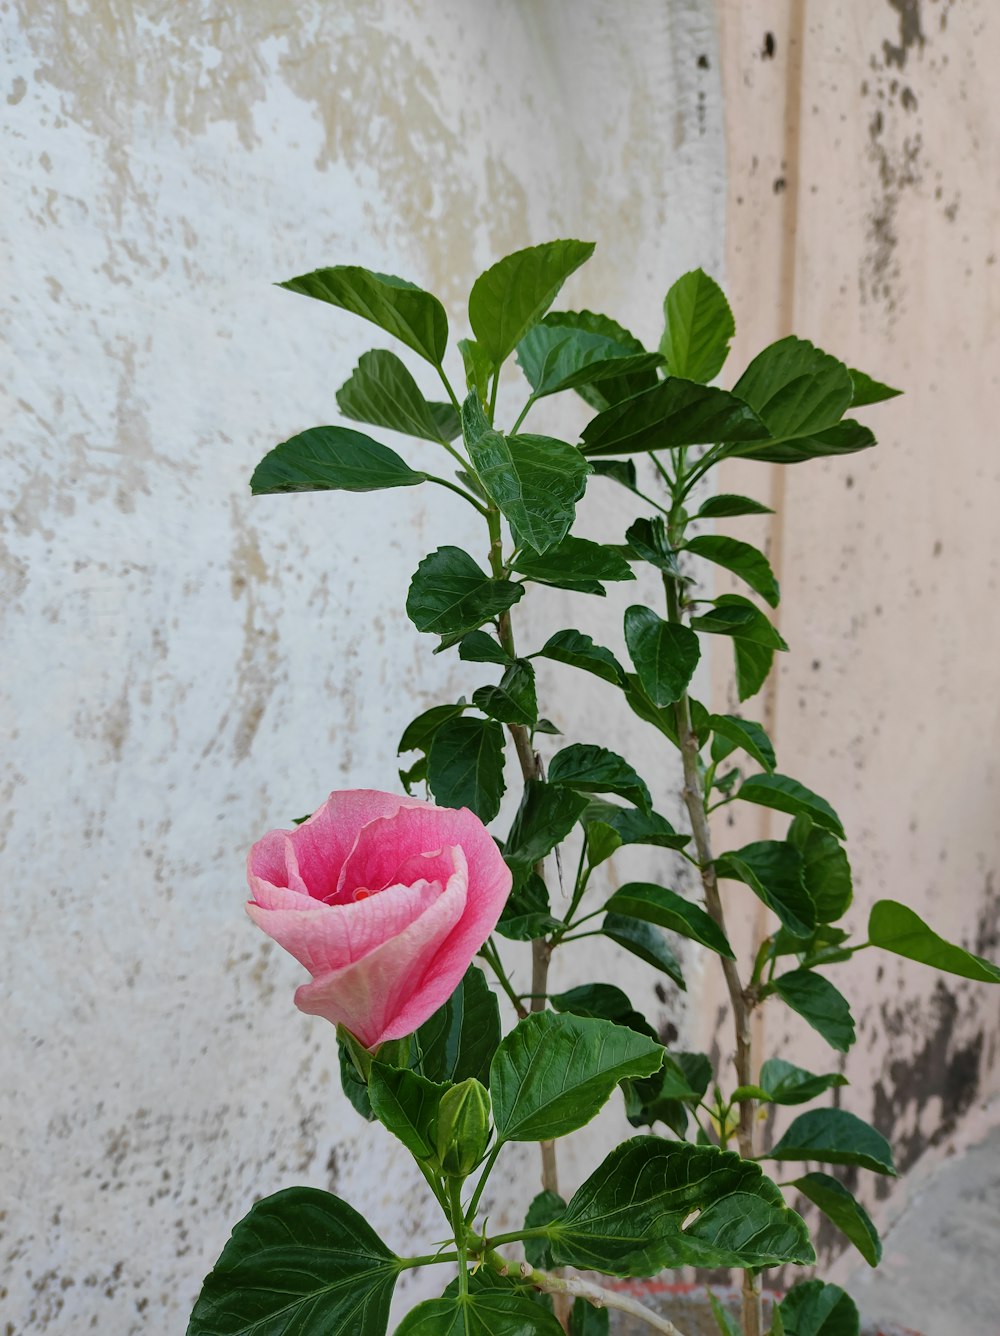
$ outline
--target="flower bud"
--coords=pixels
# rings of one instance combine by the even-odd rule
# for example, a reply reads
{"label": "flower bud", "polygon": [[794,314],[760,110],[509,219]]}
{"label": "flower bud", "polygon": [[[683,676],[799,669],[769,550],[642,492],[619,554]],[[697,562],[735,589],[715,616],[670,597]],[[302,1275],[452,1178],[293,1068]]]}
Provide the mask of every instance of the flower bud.
{"label": "flower bud", "polygon": [[437,1140],[438,1159],[443,1172],[450,1177],[465,1178],[482,1161],[490,1136],[490,1096],[484,1086],[474,1078],[468,1078],[447,1091],[441,1100],[438,1113]]}

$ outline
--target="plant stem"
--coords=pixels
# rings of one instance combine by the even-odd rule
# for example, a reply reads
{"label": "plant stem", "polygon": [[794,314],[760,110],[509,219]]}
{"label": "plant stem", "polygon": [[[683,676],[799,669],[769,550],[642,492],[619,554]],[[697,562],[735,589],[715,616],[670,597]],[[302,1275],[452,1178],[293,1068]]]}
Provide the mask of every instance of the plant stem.
{"label": "plant stem", "polygon": [[458,1291],[461,1298],[467,1297],[469,1292],[467,1256],[467,1242],[468,1232],[461,1203],[461,1180],[453,1178],[448,1180],[448,1194],[451,1207],[451,1215],[455,1240],[458,1254]]}
{"label": "plant stem", "polygon": [[480,1200],[487,1181],[492,1171],[504,1143],[496,1143],[491,1151],[486,1161],[469,1205],[465,1214],[465,1222],[467,1226],[471,1226]]}
{"label": "plant stem", "polygon": [[[675,718],[684,776],[683,793],[699,862],[706,909],[722,932],[726,933],[725,919],[715,869],[708,818],[699,771],[699,743],[692,726],[689,696],[685,692],[675,706]],[[737,1083],[742,1086],[753,1085],[752,1018],[753,996],[744,989],[736,962],[727,958],[721,958],[734,1020],[736,1049],[735,1060]],[[744,1273],[742,1300],[742,1322],[744,1336],[762,1336],[762,1311],[759,1279],[748,1268]],[[737,1138],[741,1156],[751,1160],[755,1154],[754,1138],[756,1119],[755,1100],[741,1101]],[[664,573],[664,583],[669,621],[682,621],[680,607],[682,593],[680,581]],[[682,536],[671,531],[671,545],[676,546]],[[680,508],[679,499],[675,504],[675,514]]]}
{"label": "plant stem", "polygon": [[468,492],[460,486],[436,475],[430,474],[425,474],[426,479],[447,489],[460,496],[476,509],[483,517],[487,517],[487,509]]}
{"label": "plant stem", "polygon": [[455,1263],[458,1259],[458,1252],[442,1252],[437,1254],[402,1258],[398,1259],[400,1269],[404,1270],[441,1263]]}
{"label": "plant stem", "polygon": [[512,1269],[527,1284],[552,1295],[556,1306],[561,1299],[567,1308],[574,1298],[583,1298],[597,1308],[615,1309],[637,1318],[664,1336],[684,1336],[675,1325],[630,1296],[601,1286],[578,1277],[566,1277],[534,1268],[527,1263],[513,1263],[488,1248],[484,1254],[484,1263],[498,1276],[508,1276]]}
{"label": "plant stem", "polygon": [[480,955],[485,959],[492,969],[501,987],[511,1002],[519,1019],[523,1019],[528,1013],[515,990],[503,966],[496,948],[489,938],[481,949]]}

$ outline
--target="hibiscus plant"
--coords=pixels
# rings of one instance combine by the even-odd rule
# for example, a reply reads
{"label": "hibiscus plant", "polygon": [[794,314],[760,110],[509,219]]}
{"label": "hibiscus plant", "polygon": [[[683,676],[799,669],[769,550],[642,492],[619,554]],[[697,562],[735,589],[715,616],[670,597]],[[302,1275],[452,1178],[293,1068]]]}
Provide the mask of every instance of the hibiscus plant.
{"label": "hibiscus plant", "polygon": [[[816,1261],[807,1225],[793,1207],[809,1201],[875,1266],[882,1246],[866,1210],[833,1173],[783,1168],[808,1163],[894,1174],[891,1148],[875,1128],[828,1100],[845,1078],[820,1060],[818,1074],[753,1051],[751,1016],[762,1005],[792,1008],[839,1055],[856,1039],[850,1007],[825,970],[873,946],[976,981],[1000,983],[998,967],[942,939],[902,902],[879,900],[858,943],[843,924],[853,893],[841,822],[830,803],[780,770],[766,730],[741,710],[761,689],[784,642],[767,613],[780,595],[766,555],[705,522],[768,513],[755,499],[712,491],[712,468],[733,457],[786,465],[868,449],[873,432],[844,413],[898,393],[797,337],[783,338],[756,355],[729,391],[712,386],[726,359],[735,324],[722,290],[700,270],[683,275],[666,294],[664,336],[652,352],[607,315],[550,309],[565,280],[592,255],[593,245],[564,239],[514,253],[481,274],[471,289],[461,394],[444,370],[449,321],[439,300],[411,283],[352,265],[319,269],[282,285],[372,322],[434,368],[447,398],[431,403],[395,352],[366,351],[336,399],[342,416],[366,427],[316,426],[276,446],[255,468],[252,492],[371,491],[435,483],[461,496],[482,520],[482,548],[472,554],[446,541],[418,563],[405,600],[409,620],[468,666],[470,694],[422,712],[401,737],[406,794],[334,793],[307,822],[266,835],[250,853],[251,917],[310,971],[295,1003],[335,1024],[343,1088],[360,1116],[381,1123],[412,1155],[441,1213],[447,1244],[435,1233],[420,1255],[397,1255],[350,1204],[314,1187],[292,1187],[252,1205],[206,1280],[190,1321],[189,1336],[383,1336],[395,1281],[404,1269],[445,1264],[441,1297],[418,1303],[396,1329],[398,1335],[600,1336],[615,1309],[659,1332],[678,1332],[613,1279],[647,1277],[675,1268],[739,1268],[744,1275],[740,1323],[711,1298],[723,1336],[762,1336],[761,1270]],[[671,938],[687,937],[723,969],[734,1025],[735,1069],[668,1046],[617,984],[589,980],[552,995],[549,960],[582,936],[617,944],[681,988],[685,984]],[[533,665],[542,658],[595,676],[657,734],[665,773],[677,775],[689,828],[679,831],[654,808],[645,780],[601,739],[564,740],[541,711]],[[579,628],[560,628],[529,646],[515,630],[517,606],[536,584],[598,596],[645,564],[656,572],[663,602],[624,610],[626,663],[587,634],[587,598],[579,599]],[[857,1336],[858,1310],[841,1288],[811,1278],[794,1285],[768,1318],[774,1336]],[[636,1135],[610,1150],[568,1200],[559,1192],[557,1140],[590,1121],[618,1088]],[[541,1189],[509,1207],[523,1227],[493,1234],[482,1210],[485,1189],[510,1142],[540,1144]],[[640,515],[627,530],[595,541],[573,534],[576,505],[588,484],[626,489]],[[714,713],[688,693],[706,636],[733,647],[739,712]],[[789,822],[784,837],[718,851],[708,814],[735,802],[761,805]],[[577,394],[594,413],[575,444],[522,428],[543,398]],[[614,856],[618,883],[633,845],[653,846],[669,885],[627,880],[609,896],[593,872]],[[753,894],[771,913],[771,929],[749,960],[737,960],[726,926]],[[408,463],[366,428],[404,433],[447,454],[445,477]],[[500,373],[513,355],[523,377],[522,408],[509,428],[495,419]],[[766,1148],[759,1137],[759,1106],[815,1103]],[[500,814],[508,751],[524,785],[513,823],[494,838],[484,828]],[[712,566],[733,574],[748,592],[713,595]],[[531,943],[530,984],[511,967],[511,943]],[[763,1169],[768,1161],[783,1165],[780,1186]]]}

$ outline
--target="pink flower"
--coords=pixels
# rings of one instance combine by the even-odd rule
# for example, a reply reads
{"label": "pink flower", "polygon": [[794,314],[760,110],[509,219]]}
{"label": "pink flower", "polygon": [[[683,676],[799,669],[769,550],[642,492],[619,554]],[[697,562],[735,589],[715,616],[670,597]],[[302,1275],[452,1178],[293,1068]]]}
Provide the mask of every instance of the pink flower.
{"label": "pink flower", "polygon": [[246,907],[253,921],[304,965],[314,978],[298,988],[294,1000],[300,1010],[344,1025],[368,1048],[412,1033],[451,996],[474,956],[495,926],[510,890],[511,874],[483,823],[469,810],[441,808],[413,799],[370,790],[337,791],[295,831],[272,830],[253,846],[248,857],[248,879],[253,898]]}

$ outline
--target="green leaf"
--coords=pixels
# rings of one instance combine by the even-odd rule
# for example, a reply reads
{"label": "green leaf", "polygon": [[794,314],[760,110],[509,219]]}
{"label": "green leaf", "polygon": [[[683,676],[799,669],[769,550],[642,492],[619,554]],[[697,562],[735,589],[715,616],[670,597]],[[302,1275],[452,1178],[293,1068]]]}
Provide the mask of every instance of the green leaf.
{"label": "green leaf", "polygon": [[625,638],[634,667],[645,692],[656,706],[662,707],[680,700],[692,678],[700,657],[700,647],[696,634],[684,625],[663,620],[652,609],[634,604],[626,610],[624,621]]}
{"label": "green leaf", "polygon": [[350,1050],[346,1042],[338,1036],[338,1059],[339,1071],[343,1092],[358,1114],[367,1121],[371,1122],[375,1120],[375,1115],[372,1110],[368,1094],[367,1081],[360,1074],[350,1054]]}
{"label": "green leaf", "polygon": [[526,872],[542,860],[565,839],[587,806],[587,800],[571,789],[561,787],[539,780],[529,779],[525,783],[522,799],[505,846],[505,859],[515,872]]}
{"label": "green leaf", "polygon": [[680,989],[685,990],[686,986],[679,962],[659,929],[644,920],[612,912],[605,915],[601,931],[612,941],[668,976]]}
{"label": "green leaf", "polygon": [[582,448],[585,455],[616,455],[725,441],[750,442],[767,440],[772,433],[746,403],[728,392],[671,376],[648,390],[599,413],[582,432]]}
{"label": "green leaf", "polygon": [[784,464],[793,464],[812,459],[850,454],[875,446],[876,438],[869,428],[853,420],[846,419],[821,431],[767,444],[733,447],[728,454],[756,461]]}
{"label": "green leaf", "polygon": [[[797,845],[803,856],[803,876],[805,884],[816,906],[817,921],[822,924],[834,923],[848,910],[853,898],[852,874],[846,853],[836,838],[826,831],[814,827],[810,818],[800,816],[795,818],[789,831],[789,840]],[[796,827],[808,826],[808,830],[797,836]]]}
{"label": "green leaf", "polygon": [[845,838],[843,827],[838,816],[826,801],[795,780],[780,774],[755,775],[744,781],[737,795],[740,799],[794,815],[803,814],[809,816],[818,827],[830,831],[841,839]]}
{"label": "green leaf", "polygon": [[[575,312],[548,312],[541,324],[601,337],[622,351],[623,356],[642,358],[649,355],[641,342],[615,321],[604,315],[584,310]],[[597,382],[576,384],[573,388],[588,405],[598,411],[650,388],[658,381],[654,370],[636,370],[637,362],[631,372],[624,373],[624,367],[616,366],[614,376],[608,375]]]}
{"label": "green leaf", "polygon": [[[424,1301],[411,1310],[396,1329],[394,1336],[563,1336],[562,1328],[551,1313],[527,1296],[495,1290],[478,1290],[466,1296],[457,1295]],[[363,1336],[369,1336],[365,1327]]]}
{"label": "green leaf", "polygon": [[781,1330],[773,1329],[773,1336],[859,1336],[860,1320],[857,1308],[850,1296],[836,1285],[825,1284],[818,1279],[799,1283],[787,1294],[775,1312],[775,1317],[781,1324]]}
{"label": "green leaf", "polygon": [[636,557],[673,576],[678,576],[680,572],[676,553],[669,544],[664,520],[659,516],[649,519],[637,519],[626,532],[626,541]]}
{"label": "green leaf", "polygon": [[657,1041],[657,1034],[646,1018],[636,1011],[626,994],[614,985],[603,983],[588,983],[549,997],[550,1003],[557,1012],[568,1012],[578,1016],[607,1020],[617,1025],[625,1026]]}
{"label": "green leaf", "polygon": [[735,333],[735,322],[726,298],[718,284],[699,268],[682,276],[669,289],[664,302],[665,328],[660,344],[660,350],[666,358],[668,374],[704,384],[712,380],[719,374],[728,354],[730,342]]}
{"label": "green leaf", "polygon": [[372,322],[401,341],[435,366],[441,366],[447,344],[448,324],[444,308],[436,298],[406,280],[368,270],[358,266],[336,266],[317,270],[278,284],[282,288],[330,303]]}
{"label": "green leaf", "polygon": [[649,791],[645,783],[622,757],[602,747],[589,744],[573,744],[557,753],[549,764],[548,782],[586,793],[614,793],[647,812],[651,811],[652,805]]}
{"label": "green leaf", "polygon": [[[566,1206],[565,1200],[555,1192],[544,1190],[536,1195],[529,1206],[524,1223],[525,1230],[532,1230],[543,1227],[562,1214]],[[551,1268],[552,1262],[550,1250],[547,1239],[524,1239],[525,1258],[532,1267]]]}
{"label": "green leaf", "polygon": [[710,497],[701,507],[693,519],[726,518],[753,515],[774,514],[772,509],[753,499],[734,494],[721,493]]}
{"label": "green leaf", "polygon": [[772,773],[776,764],[776,759],[770,739],[761,724],[732,715],[712,715],[709,720],[709,725],[716,737],[724,739],[730,746],[717,749],[713,738],[712,757],[714,761],[722,760],[735,748],[742,749],[768,773]]}
{"label": "green leaf", "polygon": [[662,1121],[680,1137],[686,1139],[688,1115],[686,1105],[698,1103],[704,1096],[712,1076],[712,1064],[705,1054],[674,1052],[665,1057],[663,1068],[648,1079],[628,1082],[623,1088],[626,1095],[626,1111],[629,1122],[634,1126],[653,1126],[658,1121]]}
{"label": "green leaf", "polygon": [[884,401],[901,395],[902,391],[891,387],[872,378],[865,373],[850,368],[849,372],[853,388],[852,407],[860,407]]}
{"label": "green leaf", "polygon": [[563,588],[576,589],[580,592],[605,592],[592,586],[602,580],[620,581],[631,580],[635,577],[626,559],[612,546],[569,536],[540,556],[535,555],[529,551],[521,553],[512,564],[523,578]]}
{"label": "green leaf", "polygon": [[949,942],[937,935],[919,916],[906,906],[891,900],[881,900],[874,905],[869,918],[868,935],[872,945],[939,970],[980,982],[1000,983],[1000,967]]}
{"label": "green leaf", "polygon": [[560,1137],[586,1124],[597,1114],[621,1079],[651,1075],[662,1064],[663,1047],[633,1030],[604,1021],[539,1011],[523,1019],[502,1041],[491,1066],[490,1085],[498,1142],[547,1140]]}
{"label": "green leaf", "polygon": [[651,883],[633,882],[620,887],[605,904],[605,910],[651,923],[693,940],[726,958],[735,959],[734,953],[721,929],[705,911],[671,890]]}
{"label": "green leaf", "polygon": [[442,725],[450,720],[461,716],[467,706],[463,698],[459,702],[452,704],[443,704],[432,707],[419,715],[408,725],[399,741],[397,754],[415,750],[427,751],[437,731]]}
{"label": "green leaf", "polygon": [[503,723],[514,723],[533,728],[537,720],[537,706],[534,670],[528,661],[520,659],[507,668],[499,684],[481,687],[474,691],[472,700],[475,707],[491,718]]}
{"label": "green leaf", "polygon": [[492,635],[480,630],[476,630],[467,634],[458,644],[459,657],[462,661],[495,663],[508,668],[514,661]]}
{"label": "green leaf", "polygon": [[798,938],[808,938],[816,927],[815,905],[803,882],[803,858],[794,846],[782,841],[766,840],[752,843],[736,851],[726,853],[716,860],[716,874],[721,879],[734,879],[744,883],[777,915],[786,931]]}
{"label": "green leaf", "polygon": [[569,1336],[608,1336],[610,1325],[610,1318],[608,1310],[604,1308],[597,1308],[579,1296],[574,1302],[570,1317]]}
{"label": "green leaf", "polygon": [[408,1069],[391,1067],[376,1061],[372,1065],[368,1089],[372,1109],[379,1120],[420,1161],[434,1161],[436,1154],[438,1112],[442,1097],[452,1085],[433,1082]]}
{"label": "green leaf", "polygon": [[563,923],[552,916],[547,888],[542,878],[532,872],[525,875],[523,868],[515,864],[515,884],[502,912],[496,931],[510,940],[527,941],[543,937],[563,927]]}
{"label": "green leaf", "polygon": [[733,393],[753,408],[776,439],[811,435],[837,423],[851,403],[854,391],[850,373],[845,365],[805,340],[790,335],[767,347],[752,361],[735,386]]}
{"label": "green leaf", "polygon": [[453,643],[488,620],[507,610],[523,596],[525,586],[506,580],[490,579],[472,558],[460,548],[444,545],[423,559],[411,581],[406,603],[407,614],[418,630],[439,634],[449,643]]}
{"label": "green leaf", "polygon": [[427,780],[432,793],[440,805],[454,808],[467,807],[485,823],[497,816],[505,789],[504,772],[504,739],[502,727],[497,722],[471,717],[460,717],[445,722],[434,735],[428,755]]}
{"label": "green leaf", "polygon": [[251,478],[250,487],[253,495],[334,490],[361,492],[416,485],[426,480],[426,475],[413,470],[393,451],[361,433],[343,427],[327,426],[310,429],[276,446],[258,464]]}
{"label": "green leaf", "polygon": [[514,528],[520,541],[541,553],[561,542],[567,533],[575,515],[575,503],[583,496],[590,467],[576,447],[553,438],[524,434],[506,437],[490,427],[476,393],[472,391],[463,405],[462,414],[464,437],[471,461],[486,492]]}
{"label": "green leaf", "polygon": [[722,1336],[742,1336],[742,1332],[735,1319],[723,1305],[712,1291],[708,1290],[708,1297],[714,1318]]}
{"label": "green leaf", "polygon": [[480,344],[472,340],[462,339],[457,344],[463,359],[467,390],[476,392],[478,399],[483,403],[487,402],[489,397],[489,383],[492,367],[488,353]]}
{"label": "green leaf", "polygon": [[534,398],[539,399],[555,393],[624,377],[644,378],[641,388],[648,388],[655,380],[655,369],[663,365],[663,357],[658,353],[637,352],[606,334],[569,325],[552,323],[547,319],[527,332],[517,346],[517,360],[532,388]]}
{"label": "green leaf", "polygon": [[750,1098],[781,1105],[796,1105],[810,1101],[831,1088],[847,1085],[847,1079],[839,1073],[815,1075],[782,1059],[766,1059],[761,1068],[758,1086],[738,1087],[733,1096],[735,1102]]}
{"label": "green leaf", "polygon": [[656,728],[675,745],[679,747],[679,741],[676,728],[675,710],[671,707],[658,707],[651,701],[636,674],[627,674],[625,688],[626,702],[636,715]]}
{"label": "green leaf", "polygon": [[394,353],[375,349],[362,355],[352,376],[337,392],[337,403],[344,416],[354,420],[379,426],[430,441],[446,442],[452,438],[445,434],[434,413],[405,364]]}
{"label": "green leaf", "polygon": [[716,597],[712,611],[691,618],[691,626],[696,630],[716,634],[725,634],[773,649],[788,650],[787,644],[767,618],[750,600],[736,594],[727,594]]}
{"label": "green leaf", "polygon": [[584,818],[588,836],[588,861],[593,868],[623,846],[638,844],[680,850],[690,842],[690,836],[678,833],[666,819],[654,812],[645,813],[635,808],[624,809],[602,800],[596,799],[589,802]]}
{"label": "green leaf", "polygon": [[593,472],[595,476],[611,478],[632,492],[636,492],[638,480],[634,461],[630,460],[600,459],[591,460]]}
{"label": "green leaf", "polygon": [[434,1082],[459,1082],[472,1077],[485,1083],[492,1058],[500,1041],[501,1031],[498,1003],[481,970],[471,965],[454,993],[412,1036],[413,1061],[421,1075]]}
{"label": "green leaf", "polygon": [[518,251],[499,261],[476,280],[469,297],[469,319],[478,343],[490,360],[494,369],[498,368],[523,337],[541,318],[554,300],[566,279],[588,259],[594,250],[594,244],[571,240],[558,240]]}
{"label": "green leaf", "polygon": [[864,1208],[838,1180],[823,1172],[811,1172],[791,1183],[842,1231],[872,1267],[876,1267],[882,1259],[882,1245],[878,1233]]}
{"label": "green leaf", "polygon": [[321,1331],[327,1336],[385,1335],[391,1296],[401,1265],[358,1212],[336,1197],[311,1187],[292,1187],[259,1201],[237,1225],[210,1275],[205,1280],[188,1325],[187,1336],[248,1336],[249,1332],[270,1336],[292,1336],[296,1333]]}
{"label": "green leaf", "polygon": [[685,545],[686,550],[734,573],[760,595],[771,607],[777,607],[780,596],[779,587],[769,563],[763,553],[752,545],[738,540],[720,535],[706,535],[689,539]]}
{"label": "green leaf", "polygon": [[537,655],[589,672],[605,681],[621,686],[625,677],[624,670],[609,650],[597,644],[587,635],[571,628],[553,634],[539,651]]}
{"label": "green leaf", "polygon": [[806,969],[800,969],[778,977],[773,983],[774,990],[790,1008],[800,1015],[836,1050],[846,1052],[855,1041],[855,1028],[848,1002],[826,978]]}
{"label": "green leaf", "polygon": [[791,1262],[809,1265],[815,1257],[803,1220],[784,1205],[779,1189],[752,1163],[731,1152],[641,1135],[619,1145],[571,1198],[565,1214],[549,1226],[554,1262],[622,1276],[650,1276],[662,1269],[686,1265],[758,1267]]}

